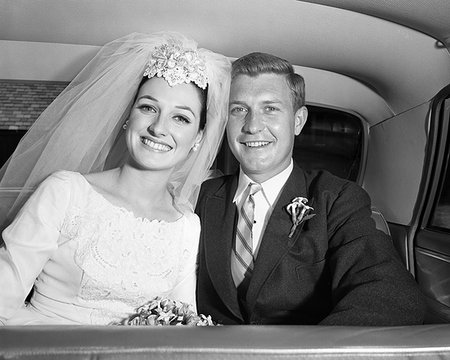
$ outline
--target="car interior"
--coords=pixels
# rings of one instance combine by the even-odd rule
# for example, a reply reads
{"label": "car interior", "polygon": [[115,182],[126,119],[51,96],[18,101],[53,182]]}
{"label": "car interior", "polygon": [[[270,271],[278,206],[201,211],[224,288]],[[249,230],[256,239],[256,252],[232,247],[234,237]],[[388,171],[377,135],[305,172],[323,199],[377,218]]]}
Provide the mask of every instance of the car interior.
{"label": "car interior", "polygon": [[[84,358],[115,359],[168,358],[172,359],[237,358],[355,359],[362,358],[442,359],[450,356],[450,4],[447,0],[417,0],[366,1],[350,0],[230,0],[226,1],[204,0],[39,0],[0,0],[0,162],[5,163],[22,137],[39,115],[89,61],[104,43],[133,32],[150,33],[165,30],[177,31],[193,38],[203,47],[222,53],[232,60],[254,51],[271,53],[290,61],[306,82],[306,105],[309,111],[308,122],[294,144],[294,160],[305,169],[322,169],[360,184],[371,196],[373,217],[378,229],[390,235],[401,260],[416,280],[427,301],[427,312],[425,325],[400,327],[248,326],[202,328],[140,328],[31,326],[27,327],[0,327],[0,359],[80,359]],[[225,141],[213,167],[222,174],[234,173],[239,166]],[[0,199],[0,208],[8,208],[8,192],[3,192]],[[11,187],[10,195],[19,190]]]}

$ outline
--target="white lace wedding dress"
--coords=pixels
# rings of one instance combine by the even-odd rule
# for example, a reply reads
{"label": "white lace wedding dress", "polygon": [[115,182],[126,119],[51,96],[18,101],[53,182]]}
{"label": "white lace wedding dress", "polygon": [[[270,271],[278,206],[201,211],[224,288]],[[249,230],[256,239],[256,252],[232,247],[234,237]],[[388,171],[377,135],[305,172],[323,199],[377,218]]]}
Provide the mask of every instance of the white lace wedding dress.
{"label": "white lace wedding dress", "polygon": [[[60,171],[47,178],[31,197],[14,221],[2,234],[7,247],[0,248],[0,322],[8,324],[108,324],[126,317],[142,304],[157,296],[165,296],[195,305],[195,271],[200,225],[198,216],[188,211],[175,222],[168,222],[135,217],[130,211],[112,204],[92,188],[82,175],[74,172]],[[29,304],[24,306],[24,300],[34,283],[34,292]]]}

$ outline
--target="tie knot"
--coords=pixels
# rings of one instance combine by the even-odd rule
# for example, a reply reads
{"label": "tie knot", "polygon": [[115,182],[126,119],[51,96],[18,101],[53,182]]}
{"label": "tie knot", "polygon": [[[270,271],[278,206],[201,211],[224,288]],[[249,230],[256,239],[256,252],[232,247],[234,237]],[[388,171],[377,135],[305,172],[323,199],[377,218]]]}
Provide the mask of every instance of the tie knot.
{"label": "tie knot", "polygon": [[249,183],[249,196],[252,196],[261,190],[262,188],[261,184],[257,183]]}

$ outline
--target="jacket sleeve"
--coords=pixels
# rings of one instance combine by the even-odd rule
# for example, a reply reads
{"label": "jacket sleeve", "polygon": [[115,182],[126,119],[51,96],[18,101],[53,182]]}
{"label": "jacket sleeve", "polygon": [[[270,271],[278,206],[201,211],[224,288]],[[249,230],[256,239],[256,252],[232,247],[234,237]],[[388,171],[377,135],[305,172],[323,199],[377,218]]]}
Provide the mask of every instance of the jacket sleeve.
{"label": "jacket sleeve", "polygon": [[3,231],[2,236],[5,244],[0,249],[0,288],[8,290],[0,292],[0,323],[4,323],[22,306],[36,279],[51,256],[58,246],[59,229],[64,219],[65,212],[70,198],[70,194],[64,175],[60,173],[56,173],[45,180],[38,188],[25,204],[11,224]]}
{"label": "jacket sleeve", "polygon": [[329,208],[328,213],[329,252],[328,257],[332,282],[331,286],[332,306],[332,312],[319,324],[324,325],[347,325],[386,326],[422,324],[425,311],[425,303],[416,283],[399,258],[390,237],[375,228],[375,223],[371,218],[370,199],[366,192],[356,184],[347,183],[342,189]]}

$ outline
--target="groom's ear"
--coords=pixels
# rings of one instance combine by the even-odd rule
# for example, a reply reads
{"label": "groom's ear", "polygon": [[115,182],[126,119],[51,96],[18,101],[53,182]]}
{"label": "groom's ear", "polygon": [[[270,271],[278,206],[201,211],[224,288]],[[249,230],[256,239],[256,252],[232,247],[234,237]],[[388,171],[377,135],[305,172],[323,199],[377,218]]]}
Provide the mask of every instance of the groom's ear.
{"label": "groom's ear", "polygon": [[295,112],[294,117],[294,122],[295,120],[294,127],[294,132],[296,136],[300,134],[307,120],[308,115],[308,111],[306,107],[302,106]]}

